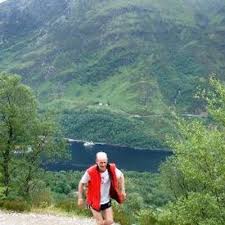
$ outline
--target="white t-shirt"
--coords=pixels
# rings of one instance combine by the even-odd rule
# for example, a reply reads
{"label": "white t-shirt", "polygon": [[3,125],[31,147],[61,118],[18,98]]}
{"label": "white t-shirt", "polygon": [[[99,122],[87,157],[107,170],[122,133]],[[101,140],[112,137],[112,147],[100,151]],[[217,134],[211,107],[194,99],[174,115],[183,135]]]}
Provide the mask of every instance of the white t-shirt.
{"label": "white t-shirt", "polygon": [[[104,204],[110,201],[110,197],[109,193],[110,189],[110,179],[108,170],[107,170],[104,172],[100,173],[101,177],[101,197],[100,204]],[[90,178],[90,177],[87,170],[83,176],[82,175],[81,182],[85,184],[89,182]],[[116,167],[116,177],[119,178],[122,176],[122,172],[118,169]]]}

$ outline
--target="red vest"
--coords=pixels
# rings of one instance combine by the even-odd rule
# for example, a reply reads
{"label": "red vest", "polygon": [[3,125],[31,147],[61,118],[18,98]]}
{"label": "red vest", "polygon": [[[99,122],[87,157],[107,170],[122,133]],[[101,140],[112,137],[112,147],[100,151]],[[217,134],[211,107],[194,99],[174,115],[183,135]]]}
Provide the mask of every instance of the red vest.
{"label": "red vest", "polygon": [[[99,210],[100,208],[100,202],[101,192],[100,194],[101,186],[101,179],[100,172],[97,165],[92,165],[87,171],[90,177],[90,179],[88,183],[87,192],[87,204],[91,206],[94,209]],[[116,176],[116,168],[115,164],[108,164],[107,168],[108,170],[111,182],[110,193],[110,197],[114,199],[119,203],[122,203],[122,197],[118,190],[118,180]]]}

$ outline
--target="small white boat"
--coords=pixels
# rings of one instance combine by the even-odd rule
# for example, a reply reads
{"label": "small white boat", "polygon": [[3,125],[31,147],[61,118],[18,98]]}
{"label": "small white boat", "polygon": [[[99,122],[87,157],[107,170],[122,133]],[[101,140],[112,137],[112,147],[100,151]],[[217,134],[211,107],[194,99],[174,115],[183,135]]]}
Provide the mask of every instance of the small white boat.
{"label": "small white boat", "polygon": [[86,147],[91,147],[96,144],[93,143],[95,142],[89,141],[91,142],[85,142],[83,145]]}

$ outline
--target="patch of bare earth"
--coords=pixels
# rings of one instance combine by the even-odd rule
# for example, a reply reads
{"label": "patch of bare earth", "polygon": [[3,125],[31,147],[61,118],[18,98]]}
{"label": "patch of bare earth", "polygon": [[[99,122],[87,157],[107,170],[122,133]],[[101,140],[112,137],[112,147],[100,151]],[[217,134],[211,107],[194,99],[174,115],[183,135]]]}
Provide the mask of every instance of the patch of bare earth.
{"label": "patch of bare earth", "polygon": [[94,219],[86,218],[74,217],[70,217],[55,215],[48,214],[30,213],[20,213],[10,212],[0,211],[0,225],[95,225],[95,223]]}

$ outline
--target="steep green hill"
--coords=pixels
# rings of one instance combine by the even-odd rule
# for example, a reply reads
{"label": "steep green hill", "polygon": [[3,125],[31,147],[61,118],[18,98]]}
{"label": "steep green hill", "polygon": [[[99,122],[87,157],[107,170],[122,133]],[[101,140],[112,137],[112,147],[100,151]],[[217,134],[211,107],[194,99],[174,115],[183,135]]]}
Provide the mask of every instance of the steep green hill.
{"label": "steep green hill", "polygon": [[48,108],[56,110],[67,135],[72,138],[85,139],[143,147],[164,147],[164,137],[169,132],[174,132],[173,123],[170,117],[170,110],[174,108],[183,113],[200,113],[202,109],[198,102],[192,98],[197,86],[211,73],[216,73],[223,78],[225,57],[225,47],[223,40],[225,29],[225,3],[218,0],[128,0],[10,0],[0,5],[0,69],[22,75],[24,82],[32,86],[37,93],[44,109]]}

